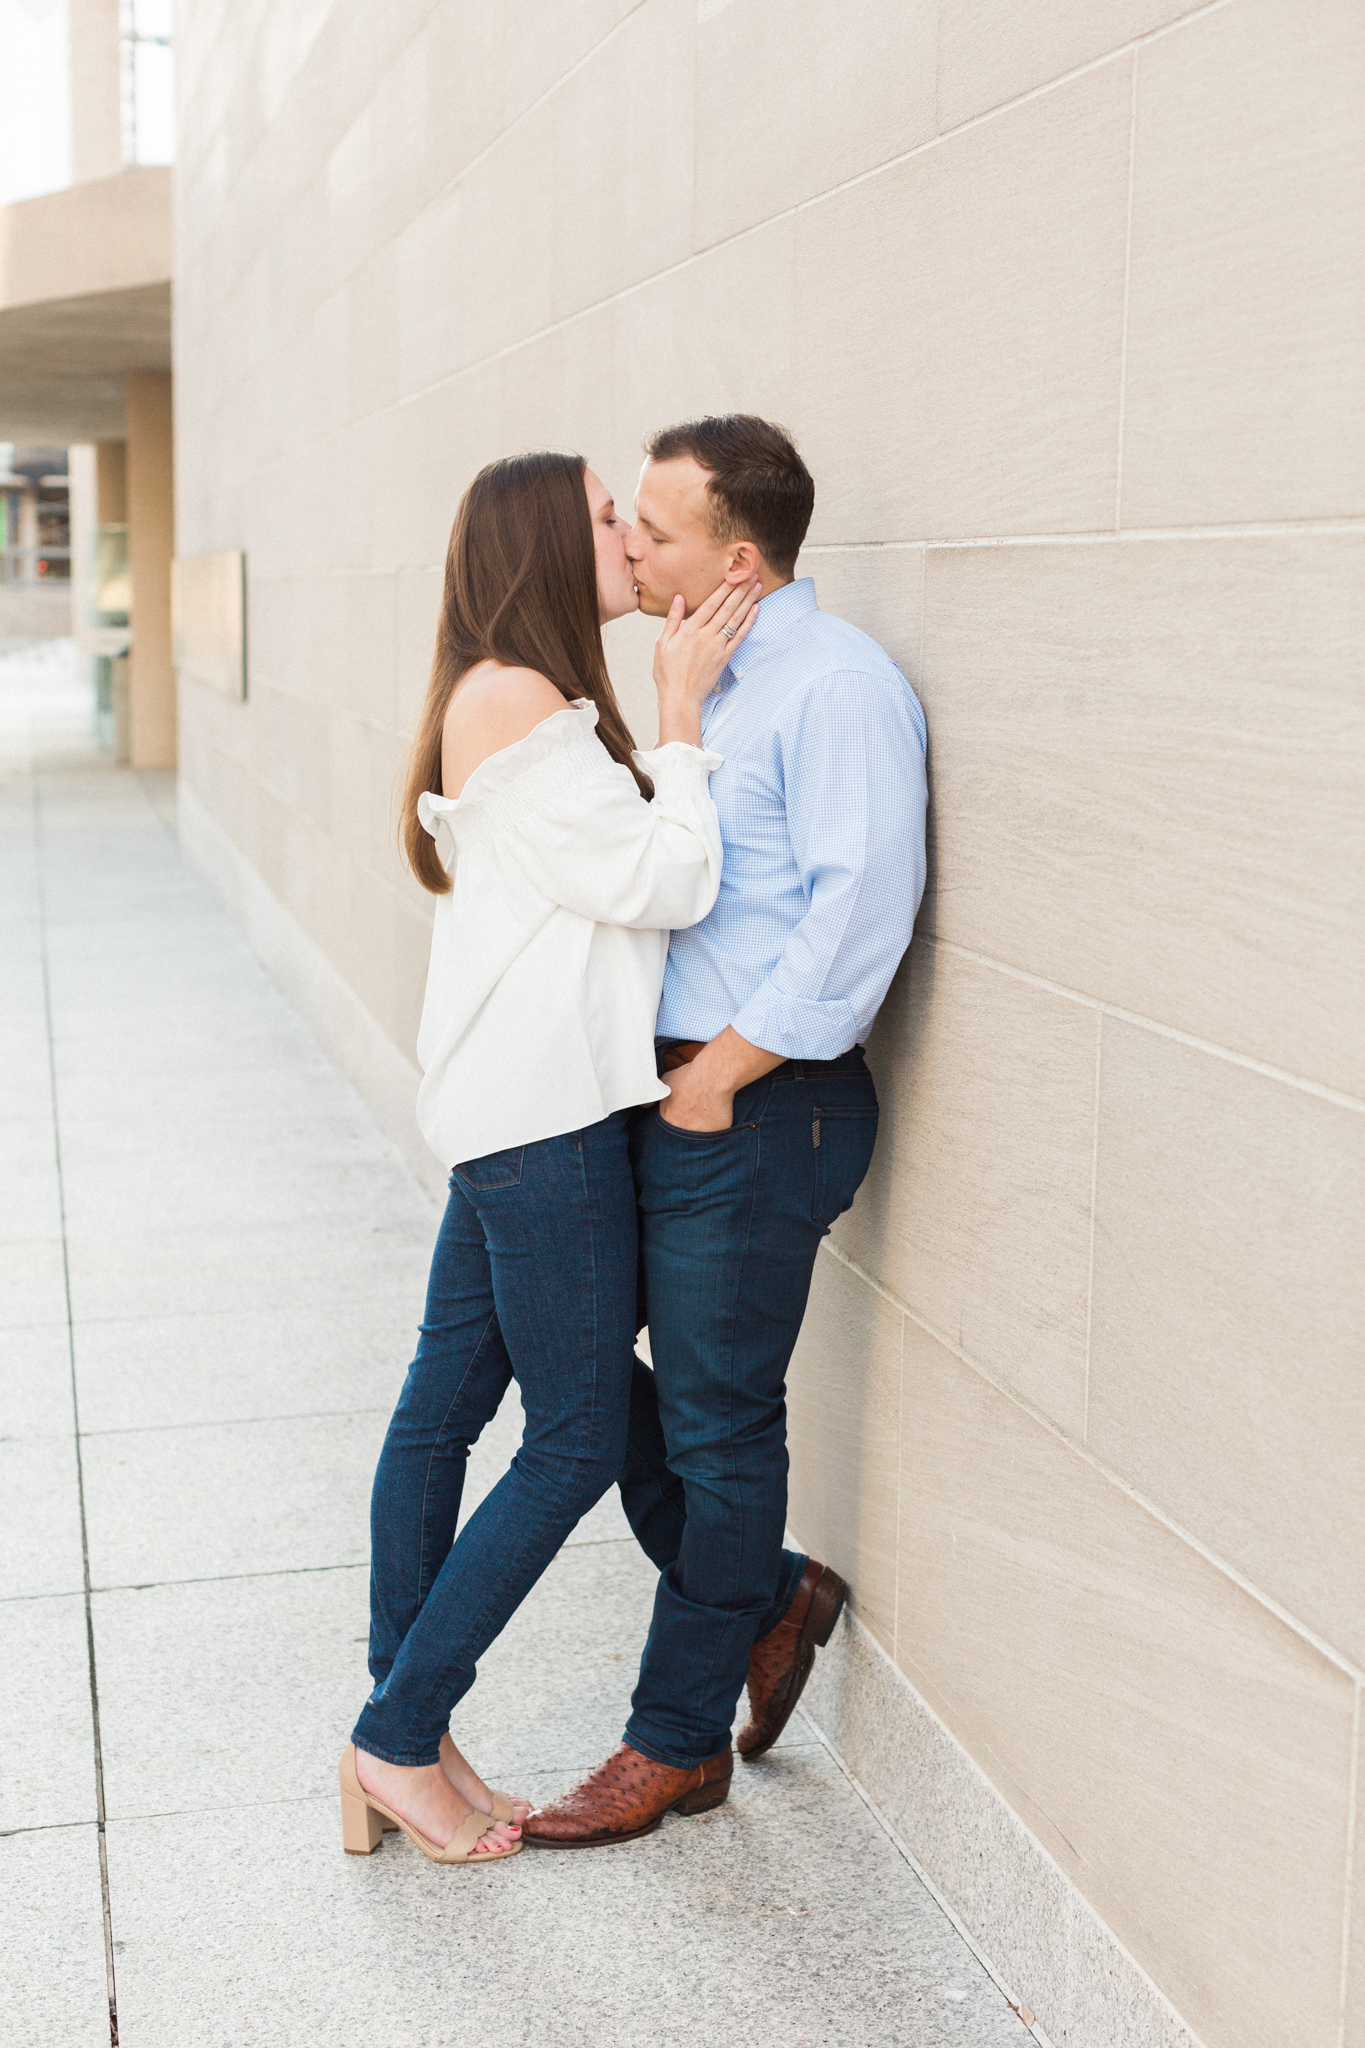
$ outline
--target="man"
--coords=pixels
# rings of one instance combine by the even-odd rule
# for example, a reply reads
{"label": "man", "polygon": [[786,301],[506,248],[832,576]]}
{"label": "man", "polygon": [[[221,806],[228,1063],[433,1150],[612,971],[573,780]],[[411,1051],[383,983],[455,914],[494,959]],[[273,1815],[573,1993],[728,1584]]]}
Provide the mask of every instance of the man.
{"label": "man", "polygon": [[726,1799],[732,1768],[730,1729],[747,1678],[751,1714],[737,1741],[743,1758],[760,1756],[780,1734],[848,1590],[831,1568],[783,1549],[787,1470],[784,1385],[821,1237],[852,1200],[871,1160],[878,1106],[861,1049],[911,934],[924,883],[925,725],[907,680],[870,638],[819,610],[812,581],[793,577],[815,498],[812,479],[785,432],[753,416],[731,415],[671,427],[649,441],[628,548],[644,612],[665,616],[679,593],[689,614],[720,584],[761,579],[757,617],[703,711],[704,744],[724,758],[711,780],[726,855],[719,900],[705,921],[671,937],[658,1025],[660,1063],[673,1091],[657,1112],[641,1113],[632,1140],[641,1224],[642,1317],[649,1327],[654,1372],[637,1362],[622,1500],[637,1537],[662,1574],[624,1743],[575,1790],[529,1818],[524,1834],[542,1846],[583,1847],[625,1840],[656,1827],[666,1811],[701,1812]]}

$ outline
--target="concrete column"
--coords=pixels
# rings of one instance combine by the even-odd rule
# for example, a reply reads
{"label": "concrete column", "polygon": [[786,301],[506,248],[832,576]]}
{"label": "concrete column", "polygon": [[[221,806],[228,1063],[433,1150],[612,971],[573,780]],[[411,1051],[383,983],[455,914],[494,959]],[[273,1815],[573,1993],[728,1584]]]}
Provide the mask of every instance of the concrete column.
{"label": "concrete column", "polygon": [[118,174],[123,168],[122,115],[119,22],[119,0],[68,0],[73,185]]}
{"label": "concrete column", "polygon": [[88,628],[89,588],[93,567],[91,558],[97,515],[97,457],[94,443],[70,445],[68,452],[71,565],[72,631],[85,663],[89,663],[91,657],[83,644]]}
{"label": "concrete column", "polygon": [[174,767],[176,760],[176,708],[171,631],[170,584],[174,537],[172,378],[168,373],[138,371],[127,376],[127,518],[133,601],[129,689],[129,758],[133,767]]}
{"label": "concrete column", "polygon": [[104,441],[93,444],[96,464],[96,490],[95,523],[99,525],[122,524],[127,521],[127,471],[126,444],[122,441]]}
{"label": "concrete column", "polygon": [[20,497],[18,503],[18,522],[17,545],[27,551],[21,572],[23,581],[32,581],[37,573],[32,551],[38,547],[39,539],[36,491],[27,487]]}
{"label": "concrete column", "polygon": [[91,585],[95,565],[92,556],[96,527],[126,524],[126,454],[124,442],[77,443],[68,449],[72,566],[73,630],[78,639],[90,627]]}

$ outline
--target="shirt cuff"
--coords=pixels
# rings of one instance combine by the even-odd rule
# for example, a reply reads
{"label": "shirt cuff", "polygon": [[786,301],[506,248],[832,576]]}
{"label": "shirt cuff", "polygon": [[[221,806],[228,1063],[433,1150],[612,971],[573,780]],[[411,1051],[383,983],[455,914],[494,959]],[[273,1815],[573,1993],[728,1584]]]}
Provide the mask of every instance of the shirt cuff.
{"label": "shirt cuff", "polygon": [[851,1005],[844,1000],[822,1003],[783,995],[770,981],[763,983],[730,1023],[734,1030],[753,1045],[786,1058],[833,1059],[850,1050],[858,1041],[858,1019]]}
{"label": "shirt cuff", "polygon": [[723,763],[723,757],[702,747],[675,741],[651,750],[635,750],[632,759],[657,785],[671,778],[693,784],[699,777],[704,780]]}

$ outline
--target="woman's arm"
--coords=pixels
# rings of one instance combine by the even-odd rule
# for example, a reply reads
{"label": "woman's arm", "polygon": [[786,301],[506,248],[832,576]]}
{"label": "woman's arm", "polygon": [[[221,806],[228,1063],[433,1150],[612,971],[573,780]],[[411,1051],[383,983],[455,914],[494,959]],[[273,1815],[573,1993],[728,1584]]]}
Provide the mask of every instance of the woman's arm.
{"label": "woman's arm", "polygon": [[719,823],[707,782],[720,757],[690,746],[671,744],[636,757],[656,785],[653,802],[645,801],[628,770],[612,760],[591,730],[580,741],[541,764],[522,786],[515,832],[504,843],[534,886],[550,900],[594,922],[661,931],[691,925],[707,915],[719,891],[722,857]]}

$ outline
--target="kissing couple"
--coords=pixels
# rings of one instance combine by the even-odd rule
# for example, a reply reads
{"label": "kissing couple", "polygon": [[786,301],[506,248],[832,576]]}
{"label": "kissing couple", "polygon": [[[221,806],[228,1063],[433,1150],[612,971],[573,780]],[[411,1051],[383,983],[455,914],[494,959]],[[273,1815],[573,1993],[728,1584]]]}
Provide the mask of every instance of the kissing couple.
{"label": "kissing couple", "polygon": [[[822,1236],[852,1201],[871,1160],[879,1112],[862,1047],[911,935],[925,877],[925,722],[908,681],[874,640],[818,608],[813,581],[793,574],[815,501],[813,480],[787,433],[759,418],[729,414],[671,427],[649,439],[631,525],[581,456],[541,451],[490,463],[465,492],[451,534],[430,684],[411,753],[401,826],[411,869],[437,902],[419,1050],[418,1122],[450,1176],[417,1348],[381,1452],[373,1488],[369,1667],[374,1683],[340,1763],[344,1848],[366,1855],[396,1826],[433,1862],[487,1862],[533,1846],[567,1850],[623,1842],[727,1799],[736,1708],[748,1683],[740,1757],[759,1757],[781,1732],[849,1590],[834,1569],[784,1548],[788,1463],[784,1385]],[[636,1538],[659,1571],[653,1616],[622,1742],[577,1788],[543,1807],[489,1789],[452,1741],[448,1723],[492,1644],[577,1524],[614,1483]],[[654,655],[659,745],[637,751],[610,684],[600,627],[638,608],[664,620]],[[525,1415],[523,1440],[508,1470],[456,1536],[467,1455],[515,1378]],[[634,1354],[646,1325],[653,1368]]]}

